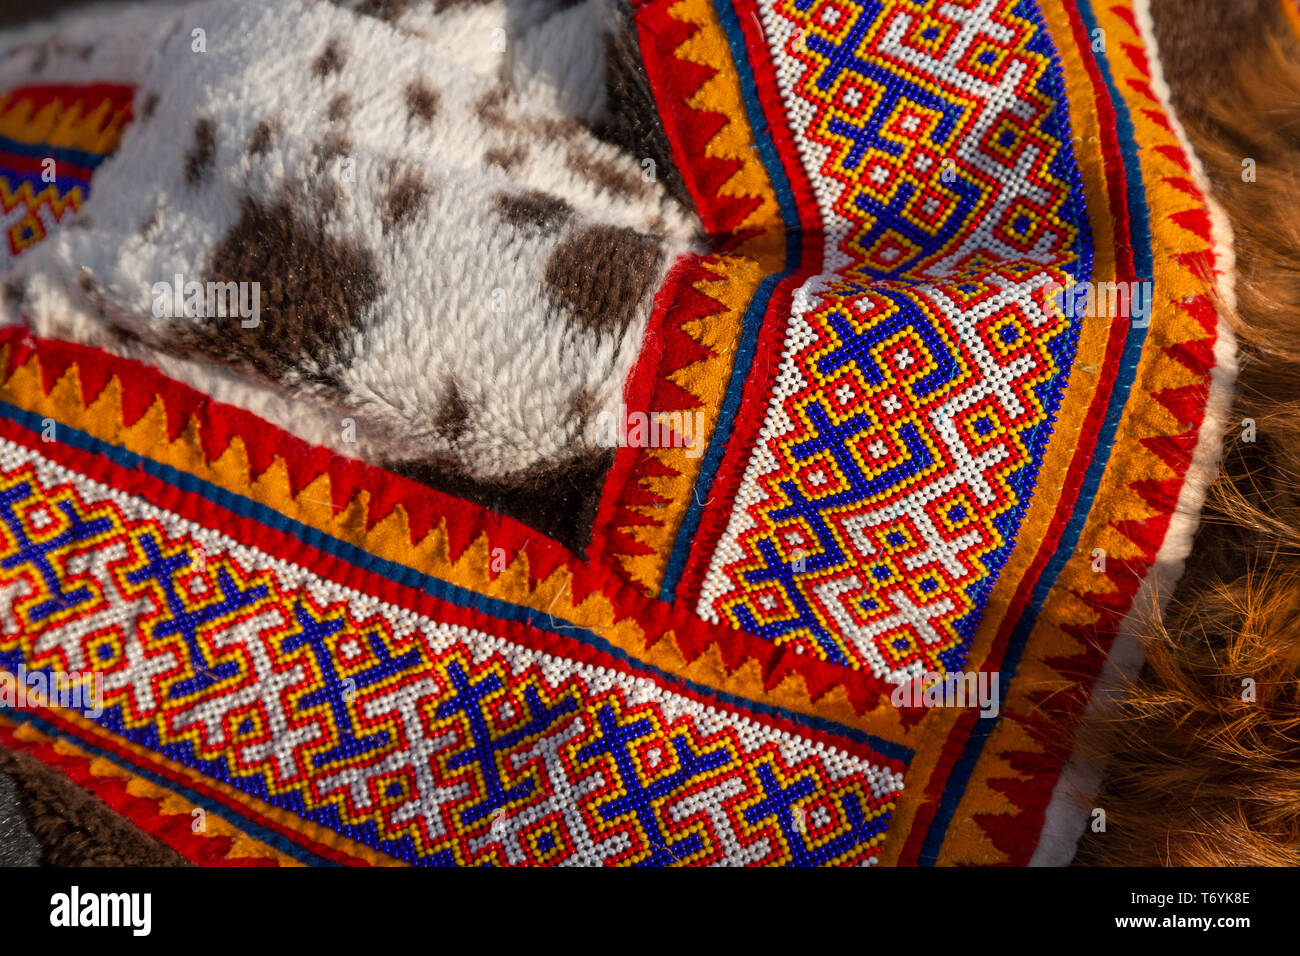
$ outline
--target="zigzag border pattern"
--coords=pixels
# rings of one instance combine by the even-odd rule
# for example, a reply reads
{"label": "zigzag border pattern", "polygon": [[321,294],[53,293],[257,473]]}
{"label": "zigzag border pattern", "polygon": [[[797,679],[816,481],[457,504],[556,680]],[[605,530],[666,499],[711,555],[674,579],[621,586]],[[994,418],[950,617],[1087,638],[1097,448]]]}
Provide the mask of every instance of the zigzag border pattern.
{"label": "zigzag border pattern", "polygon": [[[658,89],[661,114],[704,227],[713,238],[717,249],[702,260],[690,260],[675,292],[657,306],[639,363],[628,388],[627,408],[657,414],[700,412],[704,428],[696,440],[711,437],[731,371],[745,310],[762,280],[784,264],[784,232],[773,187],[755,151],[735,71],[710,0],[681,0],[673,5],[655,4],[644,7],[638,21],[648,73]],[[657,591],[700,468],[699,457],[680,448],[625,449],[610,474],[589,554],[608,554],[630,583],[651,594]]]}
{"label": "zigzag border pattern", "polygon": [[[1065,741],[1081,715],[1106,656],[1166,538],[1200,434],[1215,358],[1218,316],[1214,303],[1214,276],[1219,263],[1205,198],[1195,184],[1189,158],[1152,86],[1152,71],[1131,3],[1097,4],[1095,14],[1108,39],[1108,62],[1133,119],[1150,206],[1161,212],[1151,222],[1157,284],[1152,326],[1119,432],[1125,442],[1115,449],[1073,556],[1065,565],[1031,635],[1003,709],[1006,716],[985,747],[954,816],[954,825],[936,859],[940,863],[1026,863],[1033,851],[1045,807],[1042,794],[1050,789],[1069,751]],[[1091,557],[1097,547],[1106,551],[1105,571],[1096,574]]]}
{"label": "zigzag border pattern", "polygon": [[93,755],[64,738],[45,734],[32,723],[16,723],[0,716],[0,742],[5,748],[30,754],[60,772],[121,815],[129,819],[195,864],[226,866],[300,866],[299,861],[254,838],[205,808],[201,826],[196,825],[195,804],[175,793],[104,758]]}
{"label": "zigzag border pattern", "polygon": [[[0,331],[0,347],[5,350],[0,400],[25,410],[32,418],[66,424],[185,475],[261,504],[276,515],[337,538],[380,560],[431,575],[474,594],[589,630],[618,652],[663,672],[666,678],[691,682],[765,706],[779,707],[814,720],[833,720],[902,743],[890,711],[858,673],[798,657],[761,639],[703,622],[687,609],[672,607],[627,586],[604,566],[575,562],[568,553],[515,522],[270,429],[252,415],[214,401],[146,367],[84,346],[34,339],[13,327]],[[54,455],[62,446],[52,443],[43,447]]]}

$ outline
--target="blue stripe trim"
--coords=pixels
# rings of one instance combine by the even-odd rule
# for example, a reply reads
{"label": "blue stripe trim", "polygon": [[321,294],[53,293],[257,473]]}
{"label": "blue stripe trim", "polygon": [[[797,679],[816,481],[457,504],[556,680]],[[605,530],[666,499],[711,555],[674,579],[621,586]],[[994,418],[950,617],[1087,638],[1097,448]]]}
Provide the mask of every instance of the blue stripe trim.
{"label": "blue stripe trim", "polygon": [[108,154],[102,154],[64,147],[57,147],[42,143],[34,144],[26,143],[0,135],[0,152],[6,152],[37,159],[53,158],[57,161],[93,170],[105,160]]}
{"label": "blue stripe trim", "polygon": [[[1036,583],[1025,611],[1012,633],[1000,671],[1001,699],[1005,699],[1025,646],[1037,622],[1043,604],[1078,543],[1111,452],[1118,425],[1131,391],[1147,330],[1130,324],[1108,409],[1099,432],[1097,448],[1088,467],[1074,511],[1051,558]],[[1153,280],[1153,259],[1150,224],[1134,126],[1126,103],[1118,90],[1103,54],[1094,57],[1116,110],[1116,126],[1127,178],[1126,204],[1130,214],[1130,230],[1134,248],[1135,279],[1140,282]],[[917,862],[923,865],[935,864],[948,828],[984,746],[1001,717],[979,717],[958,761],[954,765]],[[1089,0],[1078,0],[1079,13],[1090,35],[1098,26]]]}
{"label": "blue stripe trim", "polygon": [[21,172],[4,165],[5,159],[0,155],[0,179],[5,182],[10,192],[16,192],[25,182],[30,184],[34,194],[40,195],[47,187],[54,186],[59,199],[64,199],[76,189],[81,189],[83,197],[89,193],[90,179],[74,177],[65,172],[59,172],[57,184],[43,180],[41,171]]}
{"label": "blue stripe trim", "polygon": [[[123,468],[142,471],[174,487],[200,496],[229,511],[272,528],[361,569],[459,607],[480,612],[500,620],[520,623],[540,631],[574,639],[629,666],[635,671],[732,708],[772,717],[852,741],[894,761],[911,762],[913,750],[833,721],[750,700],[672,675],[632,657],[594,632],[549,614],[492,598],[385,559],[294,520],[250,498],[227,491],[200,478],[106,442],[61,422],[56,429],[61,443],[106,458]],[[0,414],[34,433],[39,433],[43,419],[6,402],[0,402]]]}
{"label": "blue stripe trim", "polygon": [[786,263],[783,270],[764,279],[746,311],[732,371],[713,432],[692,491],[692,495],[671,549],[660,588],[660,599],[675,602],[677,589],[717,473],[730,441],[746,383],[757,349],[757,341],[771,298],[780,282],[792,275],[800,268],[802,260],[802,230],[791,186],[772,139],[753,76],[737,13],[728,0],[714,0],[714,6],[726,35],[739,76],[745,109],[760,156],[775,189],[786,238]]}
{"label": "blue stripe trim", "polygon": [[673,544],[661,584],[659,598],[668,603],[675,602],[677,589],[706,505],[710,500],[710,491],[734,429],[734,421],[743,396],[744,385],[757,350],[757,340],[770,299],[778,283],[791,274],[788,270],[767,277],[761,283],[744,317],[732,372],[708,447],[692,490],[692,495]]}
{"label": "blue stripe trim", "polygon": [[79,748],[120,766],[133,775],[144,778],[169,791],[180,795],[196,805],[223,819],[236,818],[236,828],[306,865],[336,867],[342,864],[316,854],[243,815],[238,809],[205,796],[154,771],[141,767],[134,762],[128,762],[119,754],[91,743],[29,712],[17,711],[6,715],[18,722],[32,724],[49,736],[70,740]]}

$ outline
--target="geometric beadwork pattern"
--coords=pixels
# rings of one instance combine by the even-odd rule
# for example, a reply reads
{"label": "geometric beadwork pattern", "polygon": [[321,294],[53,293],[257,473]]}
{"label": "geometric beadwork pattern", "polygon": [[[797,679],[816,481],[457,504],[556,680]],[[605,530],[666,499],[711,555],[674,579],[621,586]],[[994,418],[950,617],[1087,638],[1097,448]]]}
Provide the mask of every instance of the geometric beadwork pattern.
{"label": "geometric beadwork pattern", "polygon": [[91,176],[100,163],[116,149],[122,132],[131,117],[133,88],[124,86],[102,84],[78,87],[48,86],[29,87],[0,94],[0,272],[4,271],[18,255],[47,236],[72,211],[79,210],[87,198]]}
{"label": "geometric beadwork pattern", "polygon": [[[650,476],[655,497],[634,499],[642,517],[668,515],[636,590],[610,571],[598,538],[584,561],[488,512],[308,447],[146,368],[81,347],[4,335],[0,444],[0,669],[95,671],[103,677],[104,711],[83,715],[51,705],[0,714],[0,741],[33,752],[196,862],[491,863],[1064,863],[1074,822],[1062,744],[1149,569],[1186,535],[1188,494],[1207,479],[1190,464],[1213,445],[1231,345],[1216,322],[1207,270],[1223,265],[1203,196],[1155,80],[1139,2],[1007,0],[649,0],[635,5],[643,57],[673,154],[705,222],[731,222],[761,206],[715,281],[689,284],[717,301],[645,340],[654,400],[711,409],[711,443],[685,482],[659,482],[670,463],[619,452],[625,474]],[[1080,321],[1043,305],[1049,286],[1160,277],[1148,323]],[[953,706],[896,711],[881,678],[970,668],[998,679],[998,713]],[[681,312],[684,296],[665,286],[655,310]],[[212,814],[209,836],[190,833],[199,806]],[[1088,554],[1100,546],[1112,560],[1097,574]],[[1088,49],[1099,24],[1112,50]],[[1076,170],[1071,141],[1089,152]]]}
{"label": "geometric beadwork pattern", "polygon": [[[786,252],[782,272],[769,274],[750,301],[709,446],[663,558],[661,596],[687,601],[704,621],[770,642],[781,658],[852,674],[878,703],[863,725],[887,737],[894,727],[917,745],[881,861],[902,864],[1068,862],[1083,825],[1073,796],[1082,781],[1059,759],[1094,690],[1096,678],[1135,607],[1149,606],[1178,575],[1217,447],[1232,377],[1232,342],[1211,301],[1232,286],[1225,231],[1206,198],[1197,163],[1171,117],[1143,0],[711,0],[709,17],[677,0],[648,0],[642,42],[666,123],[683,168],[711,161],[739,141],[718,116],[734,112],[707,70],[727,74],[743,97],[750,147],[767,170],[784,231],[767,239]],[[889,684],[912,674],[956,670],[987,674],[1003,692],[997,715],[961,708],[893,709]],[[1062,315],[1042,302],[1045,291],[1077,282],[1145,294],[1147,314]],[[719,211],[749,193],[719,174],[693,184],[698,201]]]}
{"label": "geometric beadwork pattern", "polygon": [[826,269],[884,278],[936,279],[980,270],[989,263],[1023,261],[1062,265],[1075,259],[1083,211],[1071,184],[1075,178],[1059,113],[1063,99],[1047,33],[1019,0],[763,0],[760,4],[799,151],[811,177],[827,238]]}
{"label": "geometric beadwork pattern", "polygon": [[425,865],[532,864],[866,864],[873,863],[901,782],[901,770],[664,688],[649,678],[574,661],[463,625],[434,621],[332,582],[76,474],[8,441],[0,443],[0,668],[102,674],[102,728],[249,794],[402,860]]}
{"label": "geometric beadwork pattern", "polygon": [[697,613],[833,663],[867,670],[882,680],[963,667],[981,609],[1016,536],[1070,371],[1081,322],[1046,305],[1046,291],[1089,276],[1091,255],[1081,182],[1073,161],[1058,65],[1038,14],[1015,0],[948,2],[816,0],[761,0],[762,25],[797,153],[818,208],[800,211],[821,231],[821,270],[794,294],[766,417],[700,585]]}
{"label": "geometric beadwork pattern", "polygon": [[1032,467],[1050,429],[1051,410],[1042,386],[1060,378],[1061,364],[1072,348],[1073,323],[1045,302],[1063,273],[1032,267],[1008,267],[962,283],[909,288],[841,279],[793,318],[788,340],[798,347],[773,399],[779,415],[754,456],[735,507],[733,526],[717,552],[699,604],[703,617],[725,617],[742,629],[840,664],[867,668],[881,679],[960,669],[991,574],[1004,559],[1032,480]]}

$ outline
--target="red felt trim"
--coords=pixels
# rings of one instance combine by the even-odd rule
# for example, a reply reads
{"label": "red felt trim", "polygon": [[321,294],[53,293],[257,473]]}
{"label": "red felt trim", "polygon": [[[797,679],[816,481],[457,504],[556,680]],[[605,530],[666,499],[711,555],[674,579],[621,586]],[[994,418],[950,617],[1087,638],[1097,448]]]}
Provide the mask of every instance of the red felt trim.
{"label": "red felt trim", "polygon": [[7,108],[20,100],[31,102],[38,108],[56,102],[101,102],[105,99],[113,100],[118,106],[130,106],[134,101],[135,87],[131,85],[110,83],[93,83],[89,84],[38,84],[12,88],[1,93]]}
{"label": "red felt trim", "polygon": [[[318,576],[441,621],[450,621],[501,635],[525,647],[651,679],[664,688],[716,706],[711,697],[687,690],[674,679],[662,679],[577,641],[444,602],[410,586],[399,584],[321,551],[288,534],[221,508],[198,494],[184,491],[143,471],[123,469],[105,458],[63,444],[42,442],[38,435],[11,421],[0,418],[0,435],[76,472],[143,499],[157,507],[219,531],[240,542],[311,570]],[[611,599],[618,620],[633,619],[645,630],[651,645],[671,632],[688,662],[716,644],[730,669],[752,659],[757,661],[769,690],[792,672],[801,675],[814,698],[840,683],[861,711],[874,703],[878,689],[860,672],[808,660],[761,639],[721,625],[711,625],[684,608],[673,607],[615,583],[601,590]],[[805,735],[811,732],[776,717],[755,714],[755,719]],[[836,736],[837,746],[850,747],[849,743]]]}
{"label": "red felt trim", "polygon": [[[702,266],[700,256],[689,254],[681,257],[672,267],[655,299],[639,356],[627,380],[623,398],[627,412],[668,412],[696,408],[700,403],[681,388],[674,386],[677,394],[666,396],[667,377],[672,370],[707,356],[705,348],[695,342],[695,352],[684,349],[682,339],[692,340],[681,332],[682,323],[719,311],[723,306],[694,291],[694,284],[710,275]],[[605,559],[627,585],[638,586],[621,571],[616,555],[630,553],[627,549],[637,547],[637,542],[619,531],[622,523],[633,516],[626,507],[639,498],[639,481],[652,457],[646,448],[620,447],[606,476],[587,552],[587,560],[595,562]],[[713,308],[703,312],[697,303],[701,298]],[[665,345],[671,340],[674,347],[669,353]]]}
{"label": "red felt trim", "polygon": [[[0,744],[9,749],[26,753],[63,774],[111,808],[195,864],[214,866],[275,866],[277,861],[266,858],[227,858],[234,842],[230,837],[197,835],[191,831],[191,816],[181,814],[163,814],[159,803],[151,799],[132,795],[126,790],[126,782],[119,778],[91,773],[90,766],[95,757],[60,753],[52,744],[28,741],[17,735],[16,728],[0,724]],[[118,745],[107,735],[89,735],[78,725],[63,718],[56,712],[42,709],[38,714],[68,737],[113,753],[115,763],[128,771],[141,768],[134,754]],[[323,858],[346,865],[368,866],[368,861],[318,843],[295,831],[288,830],[241,803],[236,812],[260,825],[273,830]],[[150,763],[148,770],[225,805],[230,805],[230,799],[194,779],[176,773],[165,766]],[[227,820],[237,830],[239,822]]]}
{"label": "red felt trim", "polygon": [[[1037,713],[1004,715],[1028,726],[1048,749],[1044,755],[1006,754],[1027,781],[997,781],[1019,813],[981,817],[980,824],[1012,864],[1027,864],[1036,846],[1055,781],[1070,752],[1060,741],[1060,728],[1076,726],[1123,619],[1165,537],[1173,509],[1162,505],[1153,519],[1119,528],[1143,548],[1143,562],[1108,561],[1106,574],[1113,589],[1106,604],[1090,601],[1101,614],[1095,624],[1065,628],[1081,640],[1085,650],[1074,659],[1054,663],[1079,681],[1074,694],[1053,696],[1054,734],[1041,733],[1045,718]],[[1023,577],[981,670],[997,671],[1004,657],[1011,634],[1024,611],[1033,588],[1060,539],[1075,504],[1110,398],[1129,325],[1127,321],[1113,323],[1099,383],[1069,469],[1055,516],[1027,574]],[[1109,198],[1113,214],[1117,280],[1135,280],[1134,254],[1127,200],[1127,176],[1118,140],[1114,108],[1090,49],[1090,38],[1076,8],[1064,5],[1090,79],[1099,116]],[[953,764],[963,750],[975,721],[963,714],[943,744],[943,756],[931,776],[898,861],[903,865],[916,865]],[[1205,411],[1206,386],[1192,386],[1190,400],[1167,391],[1152,394],[1191,428],[1184,435],[1142,439],[1143,444],[1158,443],[1164,460],[1179,475],[1175,483],[1181,488]],[[1217,316],[1209,302],[1187,305],[1210,336],[1215,335]],[[1207,220],[1191,219],[1184,227],[1210,241]],[[1179,187],[1204,201],[1204,197],[1190,180],[1180,180]],[[1213,366],[1212,339],[1203,373],[1208,375]],[[1179,149],[1178,165],[1186,169],[1186,158]]]}

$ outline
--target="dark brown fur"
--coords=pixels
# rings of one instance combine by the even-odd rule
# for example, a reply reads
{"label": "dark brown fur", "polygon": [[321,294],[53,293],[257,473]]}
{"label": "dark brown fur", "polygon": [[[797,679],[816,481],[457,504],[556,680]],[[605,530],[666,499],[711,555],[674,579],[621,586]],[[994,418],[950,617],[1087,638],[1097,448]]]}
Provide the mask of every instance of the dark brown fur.
{"label": "dark brown fur", "polygon": [[18,279],[11,279],[4,282],[0,296],[6,304],[16,308],[22,308],[26,295],[24,280]]}
{"label": "dark brown fur", "polygon": [[434,0],[434,13],[440,13],[452,9],[463,7],[467,7],[485,4],[489,0]]}
{"label": "dark brown fur", "polygon": [[342,40],[336,37],[329,40],[322,52],[313,63],[313,75],[319,78],[325,77],[340,70],[347,59]]}
{"label": "dark brown fur", "polygon": [[250,137],[247,149],[248,155],[253,156],[262,155],[268,152],[274,140],[278,126],[275,120],[265,119],[259,122]]}
{"label": "dark brown fur", "polygon": [[191,864],[169,846],[144,832],[56,770],[24,753],[0,749],[0,772],[10,775],[26,827],[41,849],[40,863],[47,866],[186,866]]}
{"label": "dark brown fur", "polygon": [[389,470],[448,494],[454,495],[525,523],[581,555],[587,548],[604,478],[613,458],[613,450],[595,450],[564,463],[536,467],[524,473],[497,480],[481,480],[468,477],[454,462],[434,459],[388,463]]}
{"label": "dark brown fur", "polygon": [[563,226],[574,214],[569,204],[560,197],[534,190],[519,193],[500,193],[495,198],[494,206],[498,214],[516,228],[540,230],[544,232],[551,232]]}
{"label": "dark brown fur", "polygon": [[327,118],[332,122],[342,122],[350,116],[354,108],[353,99],[346,93],[340,92],[333,97],[327,107]]}
{"label": "dark brown fur", "polygon": [[652,286],[663,258],[663,250],[659,239],[628,229],[599,224],[582,226],[563,238],[548,258],[544,279],[554,299],[569,309],[582,327],[600,332],[622,332],[630,322],[637,307]]}
{"label": "dark brown fur", "polygon": [[412,0],[366,0],[355,10],[358,14],[370,16],[392,23],[397,20],[409,10],[412,4]]}
{"label": "dark brown fur", "polygon": [[500,128],[512,129],[513,125],[507,116],[506,107],[510,104],[511,95],[509,87],[499,84],[482,95],[476,103],[475,111],[480,120],[487,125]]}
{"label": "dark brown fur", "polygon": [[[1111,716],[1084,730],[1083,743],[1108,765],[1108,777],[1097,805],[1107,811],[1107,832],[1087,835],[1079,862],[1139,865],[1300,865],[1300,229],[1300,49],[1273,0],[1155,0],[1153,7],[1161,56],[1179,115],[1233,225],[1238,269],[1236,326],[1242,367],[1220,475],[1211,490],[1186,573],[1161,621],[1152,618],[1144,638],[1148,666]],[[1242,181],[1243,159],[1256,160],[1257,182]],[[1243,441],[1245,418],[1254,420],[1258,441]],[[1254,680],[1257,699],[1243,700],[1245,679]]]}
{"label": "dark brown fur", "polygon": [[454,380],[448,388],[433,421],[434,426],[449,442],[454,443],[464,432],[470,420],[470,408]]}
{"label": "dark brown fur", "polygon": [[427,205],[433,189],[425,182],[421,171],[412,169],[395,175],[384,197],[382,212],[383,229],[386,233],[412,219]]}
{"label": "dark brown fur", "polygon": [[317,369],[311,378],[314,384],[332,385],[326,370],[342,366],[348,357],[349,342],[360,325],[364,311],[380,294],[379,272],[373,253],[363,245],[334,238],[304,220],[288,200],[271,205],[247,197],[242,205],[240,218],[218,246],[207,276],[217,282],[260,282],[260,326],[245,329],[238,318],[207,318],[201,330],[188,332],[182,345],[232,365],[251,369],[273,381],[282,382],[301,374],[304,367]]}
{"label": "dark brown fur", "polygon": [[517,145],[508,149],[504,148],[492,148],[485,151],[484,156],[484,162],[488,165],[497,167],[507,172],[513,171],[528,159],[528,152],[524,147]]}
{"label": "dark brown fur", "polygon": [[405,99],[409,115],[414,119],[426,125],[430,123],[436,115],[440,104],[440,94],[427,79],[422,78],[409,83],[405,90]]}
{"label": "dark brown fur", "polygon": [[210,118],[201,117],[194,123],[193,134],[194,140],[190,150],[186,152],[184,171],[186,182],[191,186],[198,186],[213,167],[216,150],[216,126]]}
{"label": "dark brown fur", "polygon": [[595,131],[601,138],[618,146],[623,152],[640,160],[648,158],[654,160],[656,173],[670,195],[686,208],[693,208],[693,201],[672,158],[672,153],[643,63],[631,6],[615,3],[616,28],[607,34],[605,56],[605,77],[607,108]]}
{"label": "dark brown fur", "polygon": [[566,165],[588,181],[618,197],[630,199],[643,194],[650,185],[643,181],[639,169],[630,169],[624,164],[600,157],[585,149],[573,148],[566,153]]}
{"label": "dark brown fur", "polygon": [[328,163],[337,158],[347,156],[353,148],[353,143],[346,133],[335,130],[329,130],[314,146],[315,153],[322,163]]}

